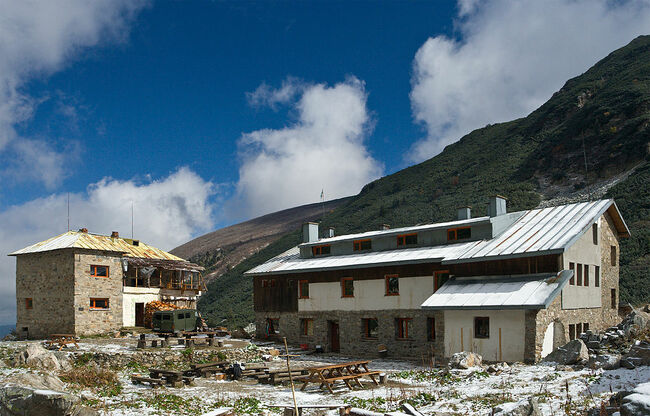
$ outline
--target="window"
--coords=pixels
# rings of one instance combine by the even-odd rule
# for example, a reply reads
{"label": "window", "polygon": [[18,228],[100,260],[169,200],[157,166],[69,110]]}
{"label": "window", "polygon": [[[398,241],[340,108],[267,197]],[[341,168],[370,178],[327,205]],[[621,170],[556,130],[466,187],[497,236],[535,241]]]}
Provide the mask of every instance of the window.
{"label": "window", "polygon": [[460,240],[465,239],[471,238],[471,227],[461,227],[463,228],[448,229],[447,232],[447,237],[448,241]]}
{"label": "window", "polygon": [[300,280],[299,283],[299,298],[301,299],[305,299],[309,298],[309,284],[308,280]]}
{"label": "window", "polygon": [[576,338],[575,331],[575,325],[573,324],[569,324],[569,340],[573,340]]}
{"label": "window", "polygon": [[411,318],[396,318],[395,322],[396,324],[396,338],[399,339],[408,339],[409,337],[409,324],[411,320]]}
{"label": "window", "polygon": [[580,323],[576,324],[576,337],[580,337],[583,331],[582,329],[582,325],[583,324]]}
{"label": "window", "polygon": [[617,302],[616,289],[611,289],[611,309],[616,309],[617,307]]}
{"label": "window", "polygon": [[578,286],[582,286],[582,264],[577,264],[577,278],[576,285]]}
{"label": "window", "polygon": [[612,266],[616,266],[617,264],[617,251],[616,246],[611,246],[611,264]]}
{"label": "window", "polygon": [[266,279],[262,279],[261,283],[263,288],[265,288],[269,286],[269,281]]}
{"label": "window", "polygon": [[31,298],[25,298],[25,308],[28,309],[33,309],[33,299]]}
{"label": "window", "polygon": [[305,336],[309,336],[313,335],[313,319],[300,319],[300,321],[301,335]]}
{"label": "window", "polygon": [[162,320],[171,320],[171,315],[167,314],[163,315],[162,316]]}
{"label": "window", "polygon": [[183,319],[185,318],[185,314],[183,313],[178,313],[178,319]]}
{"label": "window", "polygon": [[588,287],[589,285],[589,269],[590,269],[589,265],[585,264],[584,267],[583,282],[585,287]]}
{"label": "window", "polygon": [[592,226],[592,234],[593,244],[596,245],[598,244],[598,223],[594,223]]}
{"label": "window", "polygon": [[269,282],[270,287],[275,287],[277,282],[276,283],[276,279],[271,279]]}
{"label": "window", "polygon": [[589,323],[583,323],[583,331],[586,332],[589,330]]}
{"label": "window", "polygon": [[489,317],[474,317],[474,338],[481,338],[485,339],[489,338]]}
{"label": "window", "polygon": [[[575,271],[574,274],[570,279],[569,285],[575,285]],[[569,265],[569,269],[571,270],[575,270],[575,264],[572,262],[570,262]]]}
{"label": "window", "polygon": [[363,331],[362,336],[367,339],[378,338],[378,318],[362,318],[362,327]]}
{"label": "window", "polygon": [[90,298],[90,309],[97,310],[105,310],[109,309],[109,299],[107,298]]}
{"label": "window", "polygon": [[430,341],[434,341],[435,339],[435,318],[431,317],[427,317],[427,340]]}
{"label": "window", "polygon": [[91,265],[90,268],[90,273],[91,277],[108,277],[109,275],[109,268],[108,266],[96,265]]}
{"label": "window", "polygon": [[354,285],[353,278],[342,278],[341,281],[341,296],[344,297],[354,297]]}
{"label": "window", "polygon": [[266,335],[268,336],[275,335],[280,333],[279,329],[279,318],[267,318],[266,323]]}
{"label": "window", "polygon": [[330,254],[331,246],[329,245],[321,245],[319,246],[313,246],[312,248],[312,252],[314,256],[317,256]]}
{"label": "window", "polygon": [[442,271],[438,271],[434,272],[434,294],[450,277],[450,275],[448,270],[440,270]]}
{"label": "window", "polygon": [[370,239],[365,239],[363,240],[357,240],[353,241],[353,250],[356,251],[370,250],[372,248],[371,241]]}
{"label": "window", "polygon": [[411,245],[416,245],[418,241],[417,236],[417,232],[412,234],[398,235],[397,238],[397,246],[400,247]]}
{"label": "window", "polygon": [[600,266],[595,266],[594,279],[594,283],[595,287],[600,287]]}
{"label": "window", "polygon": [[386,291],[385,295],[388,296],[392,296],[399,295],[399,279],[398,275],[394,274],[396,275],[386,275],[385,278],[385,287]]}

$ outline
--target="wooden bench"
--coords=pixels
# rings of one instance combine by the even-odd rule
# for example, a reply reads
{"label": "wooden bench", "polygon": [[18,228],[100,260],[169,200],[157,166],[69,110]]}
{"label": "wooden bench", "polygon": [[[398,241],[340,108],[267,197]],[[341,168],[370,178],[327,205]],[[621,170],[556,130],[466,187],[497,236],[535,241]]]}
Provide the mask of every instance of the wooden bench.
{"label": "wooden bench", "polygon": [[365,376],[369,376],[376,385],[379,384],[375,378],[381,372],[368,370],[367,366],[370,361],[355,361],[351,362],[308,368],[309,374],[300,390],[304,391],[306,387],[309,383],[319,383],[319,388],[327,387],[329,392],[333,394],[332,386],[337,381],[343,381],[350,390],[352,390],[352,386],[349,381],[354,380],[359,387],[364,387],[358,379]]}
{"label": "wooden bench", "polygon": [[50,340],[46,340],[45,343],[47,348],[57,347],[58,345],[58,350],[60,351],[65,347],[69,345],[74,344],[76,348],[78,348],[77,337],[73,334],[50,334]]}
{"label": "wooden bench", "polygon": [[132,383],[135,384],[141,384],[146,383],[150,385],[155,388],[156,387],[161,386],[165,384],[165,380],[161,378],[154,378],[142,376],[138,376],[134,375],[131,378]]}

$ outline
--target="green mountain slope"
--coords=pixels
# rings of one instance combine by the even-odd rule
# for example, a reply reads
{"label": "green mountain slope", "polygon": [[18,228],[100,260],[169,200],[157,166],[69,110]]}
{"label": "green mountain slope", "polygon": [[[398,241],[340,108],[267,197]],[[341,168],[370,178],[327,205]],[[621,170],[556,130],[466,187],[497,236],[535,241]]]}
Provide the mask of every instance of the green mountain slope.
{"label": "green mountain slope", "polygon": [[[431,159],[370,183],[359,194],[324,217],[321,224],[336,227],[338,234],[375,229],[386,222],[394,227],[455,219],[455,208],[465,205],[473,206],[474,215],[484,215],[486,202],[491,194],[507,195],[509,211],[533,208],[546,199],[574,199],[603,196],[602,183],[636,166],[635,172],[609,190],[609,196],[615,197],[635,237],[622,244],[622,299],[634,302],[648,301],[650,242],[648,226],[650,196],[647,191],[650,111],[650,36],[642,36],[609,55],[583,74],[570,80],[543,105],[525,118],[487,126],[472,132]],[[251,280],[243,272],[298,243],[300,238],[298,229],[260,251],[213,282],[198,306],[213,324],[225,319],[229,325],[242,325],[252,320]],[[642,283],[643,289],[635,289]]]}

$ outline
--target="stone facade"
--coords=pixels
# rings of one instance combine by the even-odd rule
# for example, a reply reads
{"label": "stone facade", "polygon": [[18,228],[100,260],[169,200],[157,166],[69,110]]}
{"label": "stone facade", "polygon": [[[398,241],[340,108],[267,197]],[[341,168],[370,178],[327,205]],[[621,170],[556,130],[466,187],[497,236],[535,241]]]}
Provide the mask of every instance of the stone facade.
{"label": "stone facade", "polygon": [[[74,324],[74,255],[73,250],[63,250],[29,254],[18,256],[16,262],[17,333],[20,338],[42,338],[52,333],[73,333],[75,329]],[[32,299],[31,309],[27,309],[26,299]]]}
{"label": "stone facade", "polygon": [[[342,311],[298,312],[275,313],[271,312],[256,312],[257,339],[266,339],[266,318],[279,319],[279,333],[276,337],[286,337],[292,344],[307,344],[311,348],[319,344],[327,351],[331,351],[331,346],[328,323],[330,320],[339,324],[340,353],[348,356],[371,357],[378,356],[380,346],[385,346],[389,357],[406,357],[420,359],[427,363],[434,357],[441,360],[443,348],[444,321],[442,312],[417,310]],[[363,318],[376,318],[379,324],[377,338],[364,338]],[[397,339],[396,321],[399,318],[409,318],[408,339]],[[302,335],[301,319],[313,319],[313,335]],[[429,341],[428,326],[428,318],[435,318],[435,339]]]}

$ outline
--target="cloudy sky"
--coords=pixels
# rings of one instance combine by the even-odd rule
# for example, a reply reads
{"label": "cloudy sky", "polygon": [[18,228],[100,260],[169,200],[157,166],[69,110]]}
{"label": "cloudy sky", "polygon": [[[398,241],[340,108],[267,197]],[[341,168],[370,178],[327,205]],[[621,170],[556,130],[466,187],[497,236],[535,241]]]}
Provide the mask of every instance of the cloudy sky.
{"label": "cloudy sky", "polygon": [[84,0],[0,1],[0,280],[0,323],[15,323],[14,260],[5,254],[29,244],[66,231],[68,198],[71,228],[88,227],[92,232],[130,234],[133,205],[135,237],[168,250],[203,232],[272,211],[318,201],[322,190],[328,200],[357,193],[366,182],[429,158],[476,127],[524,116],[548,99],[569,78],[580,74],[601,58],[642,34],[650,34],[650,1],[565,0],[531,1],[484,0],[387,2],[255,2]]}

